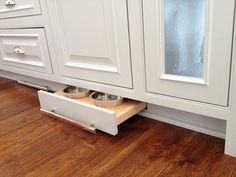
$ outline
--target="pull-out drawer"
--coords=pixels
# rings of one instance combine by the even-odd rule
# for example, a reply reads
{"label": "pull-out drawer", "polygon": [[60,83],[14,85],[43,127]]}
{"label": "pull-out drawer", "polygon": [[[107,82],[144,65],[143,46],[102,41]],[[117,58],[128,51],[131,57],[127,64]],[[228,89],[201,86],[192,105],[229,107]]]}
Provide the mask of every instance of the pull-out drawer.
{"label": "pull-out drawer", "polygon": [[51,74],[52,72],[50,57],[47,44],[44,28],[38,28],[36,29],[20,29],[4,30],[0,30],[0,60],[2,64],[18,68],[44,73]]}
{"label": "pull-out drawer", "polygon": [[36,15],[41,14],[41,11],[40,4],[39,0],[1,0],[0,5],[0,19],[6,18],[19,17],[23,16]]}
{"label": "pull-out drawer", "polygon": [[134,115],[139,112],[146,108],[146,103],[141,102],[133,100],[127,100],[122,104],[116,107],[108,108],[102,108],[94,105],[92,101],[88,97],[77,99],[72,99],[64,97],[62,92],[53,93],[49,93],[44,91],[39,91],[38,93],[41,107],[41,111],[50,115],[54,117],[57,117],[70,122],[80,125],[85,128],[92,131],[97,129],[103,131],[112,135],[116,135],[118,132],[118,125]]}

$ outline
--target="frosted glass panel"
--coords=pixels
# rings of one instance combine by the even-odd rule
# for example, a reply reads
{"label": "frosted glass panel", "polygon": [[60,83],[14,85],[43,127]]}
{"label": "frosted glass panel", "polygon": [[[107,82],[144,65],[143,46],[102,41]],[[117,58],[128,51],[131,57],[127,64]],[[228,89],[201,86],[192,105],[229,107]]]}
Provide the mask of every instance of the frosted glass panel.
{"label": "frosted glass panel", "polygon": [[164,12],[165,34],[165,73],[168,74],[185,76],[203,78],[203,56],[204,46],[205,24],[205,0],[164,0]]}

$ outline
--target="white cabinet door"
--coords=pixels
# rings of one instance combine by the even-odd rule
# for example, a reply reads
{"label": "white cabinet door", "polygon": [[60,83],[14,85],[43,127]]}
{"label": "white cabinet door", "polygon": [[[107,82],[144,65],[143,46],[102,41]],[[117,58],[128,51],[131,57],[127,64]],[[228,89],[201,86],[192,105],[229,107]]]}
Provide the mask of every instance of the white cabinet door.
{"label": "white cabinet door", "polygon": [[130,88],[132,87],[131,70],[131,63],[129,43],[129,36],[127,14],[127,4],[126,0],[69,0],[71,1],[63,0],[51,0],[47,2],[53,31],[55,40],[56,49],[61,75],[67,77],[107,84]]}
{"label": "white cabinet door", "polygon": [[147,90],[149,92],[176,97],[224,106],[228,105],[228,97],[231,57],[231,48],[233,32],[234,4],[234,0],[213,0],[215,1],[207,0],[143,0],[144,30],[145,54]]}

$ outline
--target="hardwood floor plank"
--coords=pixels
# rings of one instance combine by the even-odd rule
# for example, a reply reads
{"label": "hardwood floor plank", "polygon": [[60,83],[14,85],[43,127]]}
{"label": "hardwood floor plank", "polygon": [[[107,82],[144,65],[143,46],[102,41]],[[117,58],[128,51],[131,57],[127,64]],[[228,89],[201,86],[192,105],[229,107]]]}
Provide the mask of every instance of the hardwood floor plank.
{"label": "hardwood floor plank", "polygon": [[13,81],[12,82],[1,84],[0,85],[1,87],[0,91],[1,89],[0,93],[0,97],[8,95],[6,96],[13,96],[14,94],[18,95],[16,94],[23,94],[30,95],[35,94],[36,96],[36,90],[28,87],[22,86],[24,85],[19,85],[17,82]]}
{"label": "hardwood floor plank", "polygon": [[[24,86],[19,86],[19,88],[15,88],[13,87],[6,89],[2,89],[1,87],[0,98],[0,99],[4,99],[5,101],[3,102],[9,102],[14,100],[15,99],[19,99],[17,100],[24,98],[28,98],[37,97],[37,93],[36,90],[33,90],[28,88]],[[4,107],[4,104],[2,104],[1,107]]]}
{"label": "hardwood floor plank", "polygon": [[231,157],[221,154],[221,157],[214,162],[213,161],[212,165],[214,169],[215,170],[212,170],[211,176],[216,177],[225,177],[229,176],[232,177],[236,177],[236,173],[234,173],[234,171],[236,172],[236,165],[235,158]]}
{"label": "hardwood floor plank", "polygon": [[[7,134],[28,124],[28,123],[32,123],[34,121],[39,119],[43,117],[45,115],[39,114],[35,114],[39,109],[38,105],[37,107],[32,108],[20,113],[19,113],[15,116],[10,117],[0,120],[0,126],[1,124],[0,131],[0,136],[6,135]],[[33,115],[35,116],[32,116]]]}
{"label": "hardwood floor plank", "polygon": [[37,106],[38,106],[38,101],[34,99],[24,99],[26,100],[22,100],[18,102],[18,101],[13,103],[13,105],[8,106],[1,108],[0,109],[0,120],[3,120],[9,117],[11,117],[15,115],[20,114],[20,113],[33,108]]}
{"label": "hardwood floor plank", "polygon": [[14,83],[11,82],[7,84],[3,84],[4,86],[3,88],[1,84],[0,96],[0,100],[2,100],[1,104],[0,105],[0,120],[10,117],[39,105],[37,94],[36,90],[23,86],[17,85],[14,81]]}
{"label": "hardwood floor plank", "polygon": [[[143,119],[138,118],[140,119],[135,119],[129,120],[125,123],[120,126],[119,128],[119,132],[120,132],[118,136],[114,137],[108,142],[107,141],[108,146],[106,147],[105,148],[105,152],[101,149],[99,149],[98,153],[90,159],[89,163],[87,163],[83,166],[76,166],[72,172],[71,175],[76,176],[80,174],[84,176],[89,176],[90,172],[104,166],[106,164],[118,154],[121,152],[127,147],[132,145],[150,129],[154,126],[156,126],[154,122],[152,120],[148,123],[146,123],[145,119],[141,118]],[[89,171],[86,169],[90,169]],[[132,125],[131,123],[132,120]]]}
{"label": "hardwood floor plank", "polygon": [[22,152],[25,148],[29,148],[33,143],[37,141],[37,139],[42,138],[46,136],[51,134],[55,130],[57,126],[61,125],[56,121],[52,119],[48,119],[48,117],[41,117],[41,119],[39,119],[22,127],[22,128],[16,130],[8,134],[1,136],[0,141],[0,157],[6,157],[10,154],[13,155],[11,154]]}
{"label": "hardwood floor plank", "polygon": [[[24,148],[20,151],[15,148],[16,152],[12,152],[10,157],[5,157],[5,159],[1,165],[1,174],[4,174],[4,176],[27,176],[24,174],[28,173],[39,166],[45,164],[53,158],[54,158],[65,152],[71,152],[71,148],[79,151],[83,146],[81,139],[83,139],[85,135],[89,133],[81,131],[76,132],[76,130],[72,136],[71,132],[67,132],[64,127],[72,128],[68,125],[63,124],[65,123],[57,122],[61,125],[53,128],[54,130],[46,134],[40,138],[37,138],[35,141],[28,144],[28,148]],[[69,159],[65,159],[64,164],[66,165]],[[39,176],[40,172],[35,175]],[[55,171],[55,167],[53,170]],[[61,169],[65,170],[64,168]]]}
{"label": "hardwood floor plank", "polygon": [[236,177],[236,166],[231,176],[232,177]]}
{"label": "hardwood floor plank", "polygon": [[[87,176],[88,171],[89,167],[91,167],[95,164],[99,163],[99,161],[104,160],[109,160],[106,158],[109,154],[111,155],[115,155],[115,153],[121,151],[122,149],[130,144],[147,130],[154,125],[151,123],[143,124],[144,120],[135,120],[128,120],[129,126],[124,126],[120,129],[124,129],[126,133],[122,133],[115,137],[102,133],[96,135],[90,134],[87,138],[83,140],[83,146],[78,147],[65,152],[59,156],[33,171],[26,176],[37,176],[38,173],[40,176],[44,176],[47,174],[54,176],[76,176],[78,171],[78,176]],[[67,159],[72,159],[69,163],[63,165],[69,165],[64,167],[65,169],[70,168],[71,170],[64,172],[63,168],[56,170],[58,171],[53,170],[58,167],[62,162]],[[80,149],[84,151],[80,154]],[[85,148],[82,147],[85,146]]]}
{"label": "hardwood floor plank", "polygon": [[[223,152],[224,146],[224,141],[213,137],[201,134],[197,134],[178,156],[174,159],[173,160],[169,166],[160,174],[158,176],[162,177],[166,177],[175,175],[176,177],[180,177],[184,176],[188,177],[192,176],[197,177],[205,176],[214,177],[215,169],[216,171],[216,166],[215,166],[217,161],[221,163],[222,165],[221,157],[223,156],[224,150]],[[224,177],[225,177],[229,176],[228,172]],[[177,175],[176,171],[178,171]]]}
{"label": "hardwood floor plank", "polygon": [[[91,171],[90,176],[112,176],[116,175],[121,176],[153,176],[166,167],[172,158],[174,158],[191,139],[196,133],[194,132],[169,125],[163,124],[158,125],[160,126],[155,127],[150,130],[143,136],[138,139],[137,142],[132,143],[131,146],[126,148],[119,154],[109,162],[99,169],[95,169]],[[116,167],[119,166],[119,168]]]}
{"label": "hardwood floor plank", "polygon": [[14,82],[14,81],[7,79],[6,79],[2,77],[0,77],[0,85],[2,85],[6,83]]}

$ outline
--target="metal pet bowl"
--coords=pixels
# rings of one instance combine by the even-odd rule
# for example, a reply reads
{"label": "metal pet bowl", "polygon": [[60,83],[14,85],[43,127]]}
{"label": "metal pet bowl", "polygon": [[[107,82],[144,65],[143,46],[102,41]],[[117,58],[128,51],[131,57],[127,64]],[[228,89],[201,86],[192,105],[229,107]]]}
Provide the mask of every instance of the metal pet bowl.
{"label": "metal pet bowl", "polygon": [[114,107],[119,105],[123,103],[124,100],[125,99],[119,96],[108,94],[99,92],[95,92],[90,95],[90,99],[94,102],[94,104],[100,107]]}
{"label": "metal pet bowl", "polygon": [[85,97],[89,95],[90,94],[90,90],[83,88],[73,86],[70,86],[66,87],[63,91],[65,97],[66,95],[66,97],[74,99],[79,98]]}

